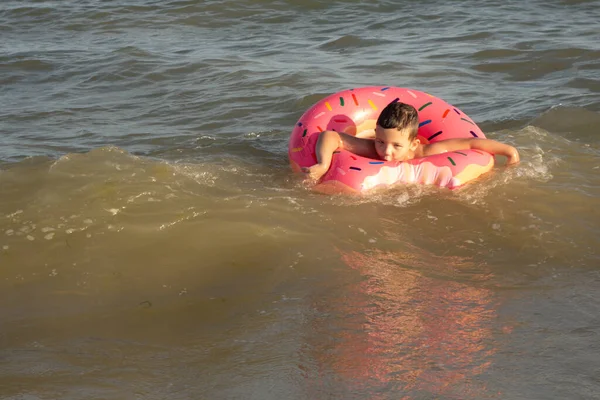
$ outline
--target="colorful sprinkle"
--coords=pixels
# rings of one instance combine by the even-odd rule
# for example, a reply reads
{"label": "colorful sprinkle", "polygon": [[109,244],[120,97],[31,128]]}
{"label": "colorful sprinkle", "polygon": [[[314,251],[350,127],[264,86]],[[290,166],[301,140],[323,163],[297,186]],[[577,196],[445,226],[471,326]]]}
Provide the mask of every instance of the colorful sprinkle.
{"label": "colorful sprinkle", "polygon": [[298,148],[294,148],[293,147],[292,152],[298,152],[303,150],[303,147],[296,147]]}
{"label": "colorful sprinkle", "polygon": [[413,92],[409,91],[407,91],[413,98],[417,98],[417,97]]}
{"label": "colorful sprinkle", "polygon": [[381,89],[381,91],[385,91],[389,89],[391,87],[385,87]]}
{"label": "colorful sprinkle", "polygon": [[368,102],[371,107],[372,107],[376,112],[377,108],[373,102],[369,99]]}
{"label": "colorful sprinkle", "polygon": [[319,126],[317,126],[318,133],[319,132],[323,132],[323,129]]}
{"label": "colorful sprinkle", "polygon": [[465,118],[461,118],[461,120],[465,121],[473,125],[476,125],[471,121],[470,121]]}
{"label": "colorful sprinkle", "polygon": [[334,122],[339,123],[343,123],[348,121],[344,118],[345,119],[339,118],[335,119],[334,118]]}
{"label": "colorful sprinkle", "polygon": [[432,102],[429,102],[425,104],[418,109],[418,111],[422,111],[425,108],[432,104]]}
{"label": "colorful sprinkle", "polygon": [[372,92],[374,95],[382,97],[386,97],[385,94],[378,92]]}
{"label": "colorful sprinkle", "polygon": [[307,133],[307,129],[304,129],[302,136],[303,137],[305,137]]}
{"label": "colorful sprinkle", "polygon": [[373,161],[371,162],[368,163],[370,164],[376,165],[383,164],[385,163],[383,161]]}
{"label": "colorful sprinkle", "polygon": [[453,166],[456,166],[456,164],[452,158],[451,157],[447,157],[447,158],[451,163]]}
{"label": "colorful sprinkle", "polygon": [[325,114],[325,112],[322,112],[318,114],[314,117],[314,119],[318,119],[319,118]]}
{"label": "colorful sprinkle", "polygon": [[434,138],[442,134],[443,132],[444,131],[439,131],[437,132],[428,138],[428,141],[430,141]]}
{"label": "colorful sprinkle", "polygon": [[461,155],[466,156],[468,155],[462,152],[456,151],[453,152]]}
{"label": "colorful sprinkle", "polygon": [[442,118],[445,118],[450,111],[450,109],[447,109],[442,116]]}
{"label": "colorful sprinkle", "polygon": [[471,150],[471,151],[482,155],[483,155],[487,154],[483,152],[478,150],[472,149]]}
{"label": "colorful sprinkle", "polygon": [[350,158],[354,160],[356,160],[358,159],[354,156],[350,155]]}
{"label": "colorful sprinkle", "polygon": [[356,94],[352,94],[352,97],[356,106],[360,105],[359,104],[357,99],[355,95]]}
{"label": "colorful sprinkle", "polygon": [[391,103],[395,103],[399,101],[400,99],[399,98],[395,98]]}
{"label": "colorful sprinkle", "polygon": [[297,126],[300,127],[302,126],[302,122],[298,122]]}
{"label": "colorful sprinkle", "polygon": [[474,131],[470,131],[471,135],[477,138],[478,138],[478,136]]}
{"label": "colorful sprinkle", "polygon": [[422,122],[419,125],[419,127],[421,127],[428,124],[432,122],[432,120],[426,120]]}
{"label": "colorful sprinkle", "polygon": [[343,97],[339,97],[341,107],[342,106],[344,106],[344,99]]}
{"label": "colorful sprinkle", "polygon": [[342,175],[346,175],[346,173],[342,168],[338,167],[337,167],[336,171],[340,173]]}
{"label": "colorful sprinkle", "polygon": [[325,102],[325,104],[329,111],[332,111],[332,107],[331,106],[329,103],[330,102]]}
{"label": "colorful sprinkle", "polygon": [[361,168],[355,167],[349,167],[349,169],[359,171],[361,171]]}
{"label": "colorful sprinkle", "polygon": [[456,108],[452,109],[459,115],[461,115],[460,110],[459,112]]}

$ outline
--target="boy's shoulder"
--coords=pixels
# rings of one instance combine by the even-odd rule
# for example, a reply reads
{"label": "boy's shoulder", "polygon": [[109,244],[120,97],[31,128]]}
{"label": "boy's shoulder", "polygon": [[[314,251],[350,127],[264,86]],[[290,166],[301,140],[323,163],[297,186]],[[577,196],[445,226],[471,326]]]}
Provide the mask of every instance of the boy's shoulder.
{"label": "boy's shoulder", "polygon": [[452,139],[445,139],[447,140],[442,140],[431,143],[421,143],[421,150],[422,156],[427,156],[441,153],[447,151],[448,141],[452,141]]}

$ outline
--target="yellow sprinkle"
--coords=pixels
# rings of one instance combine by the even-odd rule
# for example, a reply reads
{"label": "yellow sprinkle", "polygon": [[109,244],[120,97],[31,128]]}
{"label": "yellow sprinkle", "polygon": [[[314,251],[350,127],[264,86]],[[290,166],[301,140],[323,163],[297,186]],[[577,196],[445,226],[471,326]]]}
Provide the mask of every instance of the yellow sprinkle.
{"label": "yellow sprinkle", "polygon": [[325,104],[329,111],[332,111],[332,108],[328,102],[325,102]]}
{"label": "yellow sprinkle", "polygon": [[376,110],[377,110],[377,108],[374,103],[370,100],[368,100],[368,102],[373,109]]}
{"label": "yellow sprinkle", "polygon": [[296,147],[298,148],[294,148],[293,147],[292,152],[298,152],[303,150],[303,147]]}

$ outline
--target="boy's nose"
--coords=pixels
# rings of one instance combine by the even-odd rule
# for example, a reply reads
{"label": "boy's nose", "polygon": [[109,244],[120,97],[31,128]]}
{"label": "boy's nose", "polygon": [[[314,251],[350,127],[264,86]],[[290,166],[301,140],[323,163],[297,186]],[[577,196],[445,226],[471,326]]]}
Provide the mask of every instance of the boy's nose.
{"label": "boy's nose", "polygon": [[390,146],[386,146],[384,153],[384,158],[386,161],[390,161],[392,158],[393,150]]}

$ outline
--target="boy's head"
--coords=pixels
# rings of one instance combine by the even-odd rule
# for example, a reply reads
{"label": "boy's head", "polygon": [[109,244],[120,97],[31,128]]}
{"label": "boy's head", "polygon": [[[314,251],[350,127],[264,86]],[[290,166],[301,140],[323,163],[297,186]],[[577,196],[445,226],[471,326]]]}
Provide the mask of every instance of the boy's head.
{"label": "boy's head", "polygon": [[377,125],[385,129],[396,129],[406,134],[410,141],[414,140],[417,136],[419,122],[417,110],[413,106],[399,102],[394,102],[387,105],[380,114],[377,121]]}
{"label": "boy's head", "polygon": [[382,159],[389,161],[405,161],[414,157],[414,152],[420,142],[417,138],[419,123],[418,114],[416,110],[413,106],[399,102],[393,102],[384,108],[378,118],[375,133],[375,147],[378,154]]}

